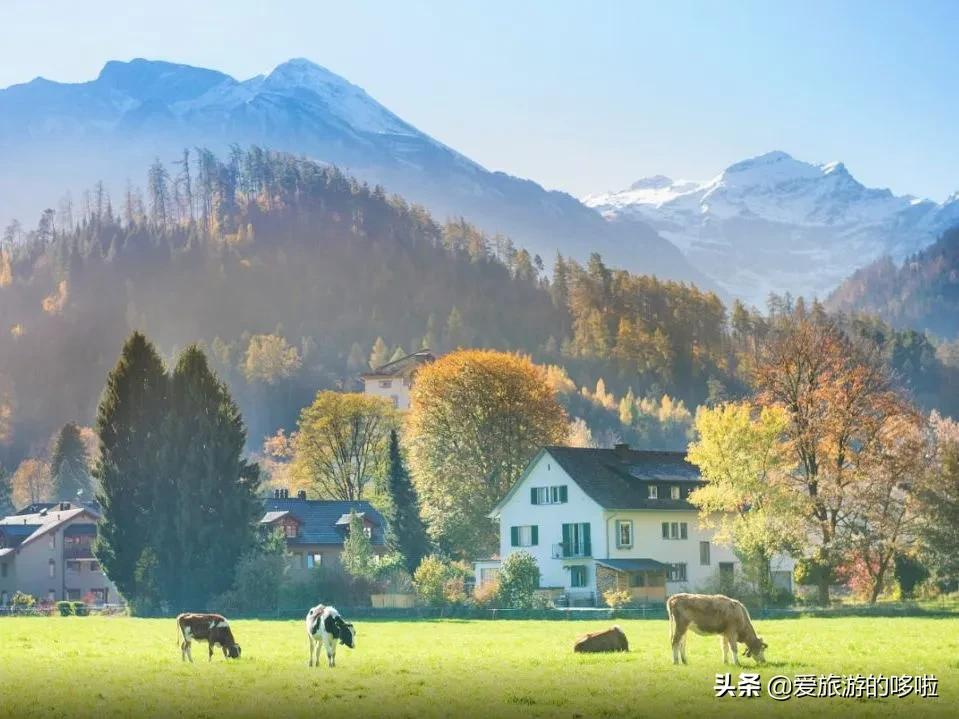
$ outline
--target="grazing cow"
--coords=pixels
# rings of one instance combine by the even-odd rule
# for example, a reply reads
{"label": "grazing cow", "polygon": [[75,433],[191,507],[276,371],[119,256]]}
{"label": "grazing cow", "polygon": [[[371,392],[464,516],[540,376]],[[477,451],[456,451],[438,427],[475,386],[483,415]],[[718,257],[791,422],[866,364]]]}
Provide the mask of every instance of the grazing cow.
{"label": "grazing cow", "polygon": [[768,646],[754,630],[748,612],[740,601],[721,595],[677,594],[671,596],[667,601],[674,665],[681,660],[686,665],[686,635],[688,628],[701,635],[720,634],[724,663],[728,663],[728,657],[731,652],[734,665],[738,665],[737,642],[746,644],[745,656],[754,658],[759,663],[765,662],[764,651]]}
{"label": "grazing cow", "polygon": [[576,639],[573,649],[575,653],[610,652],[629,651],[628,641],[624,633],[618,625],[603,631],[584,634]]}
{"label": "grazing cow", "polygon": [[192,663],[191,643],[194,639],[208,641],[209,653],[209,660],[212,660],[215,645],[219,644],[225,657],[235,659],[240,657],[241,649],[235,640],[228,622],[222,615],[209,613],[184,613],[177,616],[178,631],[182,639],[181,648],[181,657],[184,662],[188,659]]}
{"label": "grazing cow", "polygon": [[320,643],[325,650],[328,658],[328,665],[334,668],[337,643],[341,642],[351,649],[355,647],[355,641],[356,631],[352,623],[345,622],[337,610],[333,607],[320,604],[309,610],[306,619],[306,625],[310,646],[310,657],[309,666],[314,666],[314,653],[316,666],[320,665]]}

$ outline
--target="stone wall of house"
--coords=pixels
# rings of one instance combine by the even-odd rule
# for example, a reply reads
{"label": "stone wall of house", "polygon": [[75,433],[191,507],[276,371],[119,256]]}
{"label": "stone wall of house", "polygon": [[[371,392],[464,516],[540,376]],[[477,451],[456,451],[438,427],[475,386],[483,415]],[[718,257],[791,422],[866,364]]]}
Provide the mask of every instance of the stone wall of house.
{"label": "stone wall of house", "polygon": [[619,578],[621,573],[600,565],[596,565],[596,572],[597,601],[601,601],[605,592],[622,588]]}

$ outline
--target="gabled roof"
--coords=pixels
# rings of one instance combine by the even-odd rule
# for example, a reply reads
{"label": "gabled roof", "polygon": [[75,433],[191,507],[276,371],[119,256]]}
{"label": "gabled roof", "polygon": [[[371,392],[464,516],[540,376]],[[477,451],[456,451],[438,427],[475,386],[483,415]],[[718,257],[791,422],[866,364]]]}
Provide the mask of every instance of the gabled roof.
{"label": "gabled roof", "polygon": [[419,351],[397,359],[375,368],[369,372],[359,375],[364,379],[369,378],[388,377],[403,376],[419,368],[419,366],[433,362],[436,358],[434,354],[428,349],[423,349]]}
{"label": "gabled roof", "polygon": [[263,524],[271,524],[285,517],[289,517],[298,523],[302,523],[294,516],[290,515],[289,511],[285,510],[283,511],[269,511],[261,518],[260,523]]}
{"label": "gabled roof", "polygon": [[533,459],[520,479],[494,510],[494,515],[511,498],[530,470],[548,453],[583,491],[605,510],[659,509],[694,509],[685,499],[673,500],[661,493],[658,499],[648,499],[648,487],[652,484],[679,484],[691,489],[702,481],[698,469],[687,461],[685,452],[636,450],[621,445],[612,449],[578,448],[559,446],[547,446]]}
{"label": "gabled roof", "polygon": [[325,544],[342,545],[346,535],[342,525],[336,525],[342,516],[348,517],[351,511],[362,514],[371,526],[371,540],[374,545],[385,545],[386,521],[369,502],[361,501],[313,500],[294,498],[278,498],[270,497],[265,500],[265,509],[268,516],[273,513],[283,513],[298,520],[301,524],[299,534],[291,543],[307,545],[312,544]]}
{"label": "gabled roof", "polygon": [[28,544],[68,522],[82,515],[86,515],[95,521],[100,515],[89,507],[72,507],[69,509],[43,508],[37,513],[12,515],[0,519],[0,528],[4,533],[15,537],[23,535],[25,526],[32,531],[18,544],[18,548]]}

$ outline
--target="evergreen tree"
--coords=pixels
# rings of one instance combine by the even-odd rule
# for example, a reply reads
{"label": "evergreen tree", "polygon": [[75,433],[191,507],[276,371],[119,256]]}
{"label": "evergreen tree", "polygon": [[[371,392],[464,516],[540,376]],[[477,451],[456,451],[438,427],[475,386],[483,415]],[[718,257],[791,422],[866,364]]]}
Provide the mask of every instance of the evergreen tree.
{"label": "evergreen tree", "polygon": [[375,570],[371,540],[366,534],[363,519],[354,511],[350,512],[349,531],[344,543],[341,558],[342,565],[350,575],[359,578],[371,578]]}
{"label": "evergreen tree", "polygon": [[389,351],[385,342],[381,337],[377,337],[372,349],[369,361],[370,368],[374,370],[386,364],[389,360]]}
{"label": "evergreen tree", "polygon": [[194,345],[180,356],[170,381],[170,409],[165,425],[167,471],[158,485],[153,506],[151,545],[156,553],[161,592],[171,607],[205,606],[210,597],[228,590],[232,585],[238,560],[256,541],[256,523],[263,509],[258,498],[259,467],[242,459],[246,436],[241,416],[225,385],[210,370],[205,354]]}
{"label": "evergreen tree", "polygon": [[12,501],[12,495],[11,476],[0,463],[0,518],[7,516],[16,511]]}
{"label": "evergreen tree", "polygon": [[89,499],[92,495],[89,468],[89,457],[81,436],[79,427],[74,423],[67,423],[61,430],[56,441],[51,462],[51,471],[53,476],[55,500],[75,500],[79,498]]}
{"label": "evergreen tree", "polygon": [[125,343],[118,363],[108,376],[107,385],[99,406],[96,427],[100,445],[100,456],[95,470],[100,486],[97,498],[103,509],[94,553],[105,571],[125,598],[136,599],[136,566],[147,544],[147,528],[158,520],[149,516],[156,478],[160,476],[163,451],[162,425],[167,403],[167,378],[162,361],[154,346],[140,333],[134,332]]}
{"label": "evergreen tree", "polygon": [[400,359],[404,357],[408,354],[402,346],[398,345],[394,350],[391,356],[389,361],[392,362]]}
{"label": "evergreen tree", "polygon": [[425,526],[420,515],[418,495],[408,472],[401,454],[396,430],[392,430],[390,436],[388,485],[389,507],[387,511],[388,530],[387,537],[388,546],[403,555],[408,571],[412,574],[424,556],[429,553],[429,541]]}

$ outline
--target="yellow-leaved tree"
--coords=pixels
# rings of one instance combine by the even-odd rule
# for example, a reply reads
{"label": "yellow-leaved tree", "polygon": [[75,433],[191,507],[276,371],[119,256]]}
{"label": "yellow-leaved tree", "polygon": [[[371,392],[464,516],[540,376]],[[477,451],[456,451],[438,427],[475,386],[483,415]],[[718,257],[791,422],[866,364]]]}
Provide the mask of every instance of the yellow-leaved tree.
{"label": "yellow-leaved tree", "polygon": [[544,445],[566,443],[570,425],[544,370],[524,356],[488,350],[458,350],[419,370],[412,392],[407,430],[411,469],[430,533],[444,551],[469,558],[498,548],[496,525],[487,515],[518,478],[527,464]]}
{"label": "yellow-leaved tree", "polygon": [[688,460],[699,467],[704,484],[690,494],[689,501],[699,509],[701,524],[717,527],[716,541],[732,547],[754,574],[761,592],[768,596],[772,591],[770,561],[776,553],[794,551],[803,545],[804,509],[802,495],[792,490],[786,477],[791,460],[785,436],[788,420],[786,411],[777,407],[755,408],[744,402],[724,404],[713,408],[700,407],[695,422],[698,438],[688,449]]}

